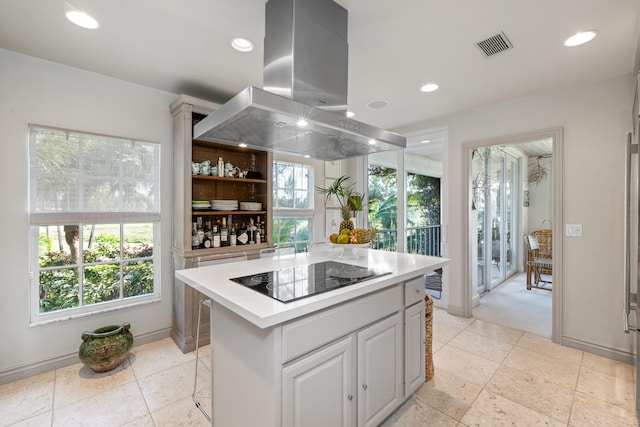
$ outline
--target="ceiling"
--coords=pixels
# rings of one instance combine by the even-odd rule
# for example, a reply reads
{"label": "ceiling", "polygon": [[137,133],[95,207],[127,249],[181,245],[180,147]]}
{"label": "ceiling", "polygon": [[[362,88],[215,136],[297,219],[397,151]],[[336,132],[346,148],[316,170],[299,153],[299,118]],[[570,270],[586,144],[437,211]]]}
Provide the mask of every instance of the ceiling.
{"label": "ceiling", "polygon": [[[450,114],[516,98],[633,72],[635,67],[640,5],[639,0],[483,0],[397,0],[392,3],[386,0],[337,0],[349,13],[349,109],[356,113],[355,119],[378,127],[394,130]],[[262,60],[264,29],[264,0],[135,0],[46,0],[0,0],[0,48],[33,56],[178,94],[182,93],[222,103],[248,85],[262,87]],[[65,20],[62,11],[69,8],[87,11],[100,22],[100,29],[91,31],[76,27]],[[475,44],[502,31],[514,45],[512,49],[487,57]],[[565,48],[562,42],[576,31],[596,28],[600,34],[591,43],[573,48]],[[255,41],[257,49],[251,53],[239,53],[229,47],[229,38],[242,36]],[[421,93],[419,88],[430,81],[441,85],[437,92]],[[390,104],[384,109],[370,109],[366,104],[373,100],[386,100]]]}

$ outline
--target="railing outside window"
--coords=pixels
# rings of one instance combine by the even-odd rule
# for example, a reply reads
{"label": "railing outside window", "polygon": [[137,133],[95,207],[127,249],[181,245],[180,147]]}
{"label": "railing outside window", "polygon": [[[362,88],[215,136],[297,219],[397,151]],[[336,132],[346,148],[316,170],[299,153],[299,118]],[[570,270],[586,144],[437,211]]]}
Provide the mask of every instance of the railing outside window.
{"label": "railing outside window", "polygon": [[[429,226],[409,227],[406,229],[407,241],[407,253],[441,257],[441,247],[440,243],[441,237],[441,225],[431,225]],[[397,240],[398,236],[397,229],[381,229],[377,230],[377,238],[372,246],[378,249],[389,251],[397,251]]]}

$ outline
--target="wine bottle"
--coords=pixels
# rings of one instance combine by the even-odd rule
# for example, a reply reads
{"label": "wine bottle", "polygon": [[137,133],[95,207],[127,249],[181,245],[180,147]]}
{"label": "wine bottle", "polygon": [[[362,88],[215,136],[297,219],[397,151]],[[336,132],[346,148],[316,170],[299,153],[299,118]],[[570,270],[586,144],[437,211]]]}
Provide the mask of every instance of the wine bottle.
{"label": "wine bottle", "polygon": [[226,217],[222,217],[222,224],[220,230],[220,245],[224,247],[229,246],[228,233],[226,221]]}
{"label": "wine bottle", "polygon": [[199,248],[199,241],[198,236],[197,223],[193,221],[192,226],[192,249],[194,250]]}

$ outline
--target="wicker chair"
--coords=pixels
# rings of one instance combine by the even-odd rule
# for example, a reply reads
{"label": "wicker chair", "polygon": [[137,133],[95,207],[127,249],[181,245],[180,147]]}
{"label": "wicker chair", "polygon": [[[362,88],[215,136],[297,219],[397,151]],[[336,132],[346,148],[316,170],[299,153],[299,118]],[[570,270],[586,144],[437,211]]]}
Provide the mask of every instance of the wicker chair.
{"label": "wicker chair", "polygon": [[[531,291],[532,287],[547,290],[552,290],[551,286],[552,281],[543,279],[541,274],[552,275],[553,263],[551,249],[550,230],[539,230],[542,231],[548,231],[549,238],[549,242],[548,246],[543,247],[535,235],[534,232],[527,237],[528,250],[527,269],[527,289]],[[531,279],[533,273],[533,284]]]}

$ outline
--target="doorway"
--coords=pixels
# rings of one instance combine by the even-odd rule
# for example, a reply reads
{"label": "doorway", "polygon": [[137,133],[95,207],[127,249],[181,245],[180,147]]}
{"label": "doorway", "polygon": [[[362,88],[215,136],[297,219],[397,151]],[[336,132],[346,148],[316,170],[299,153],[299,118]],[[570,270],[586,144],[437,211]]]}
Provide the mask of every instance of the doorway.
{"label": "doorway", "polygon": [[522,216],[522,212],[516,200],[517,190],[520,185],[520,162],[518,158],[519,152],[508,147],[495,146],[478,148],[472,152],[473,197],[472,206],[476,216],[476,236],[478,248],[477,263],[477,281],[478,295],[481,296],[495,288],[516,272],[517,268],[516,259],[518,252],[516,244],[518,224]]}
{"label": "doorway", "polygon": [[[493,302],[482,308],[482,298],[495,297],[504,292],[496,292],[502,287],[513,286],[514,282],[522,282],[526,276],[527,256],[526,236],[539,227],[541,214],[553,230],[553,291],[547,293],[550,317],[546,319],[552,340],[556,342],[561,337],[562,241],[561,171],[562,135],[561,128],[550,131],[499,139],[499,145],[496,140],[465,144],[468,157],[466,173],[469,184],[469,208],[467,212],[469,249],[467,261],[469,314],[487,312],[487,307],[496,306]],[[538,165],[542,155],[547,161],[545,165],[546,183],[532,183],[528,174],[530,165]],[[522,309],[512,311],[516,313],[527,313],[527,296],[534,294],[525,286],[515,285],[518,292],[522,292]],[[501,312],[502,325],[521,328],[521,319],[510,320]],[[544,202],[540,202],[541,193],[546,198]],[[542,212],[543,205],[547,211]]]}

